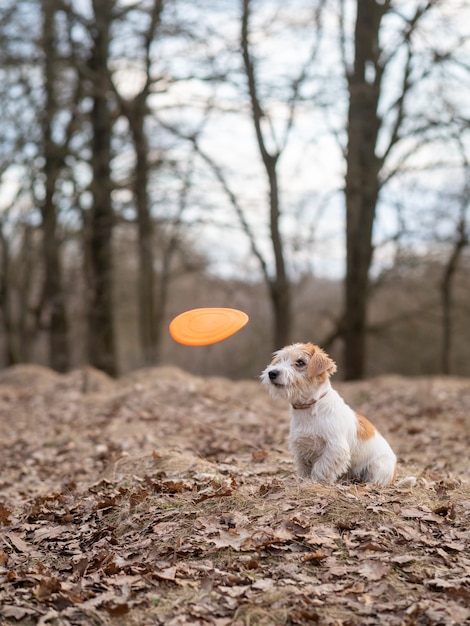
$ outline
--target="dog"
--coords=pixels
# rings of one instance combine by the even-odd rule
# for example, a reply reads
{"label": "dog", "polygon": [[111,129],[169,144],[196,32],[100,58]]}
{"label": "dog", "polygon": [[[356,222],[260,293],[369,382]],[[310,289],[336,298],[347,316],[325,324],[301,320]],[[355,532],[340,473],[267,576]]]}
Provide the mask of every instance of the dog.
{"label": "dog", "polygon": [[314,482],[330,484],[342,480],[348,480],[386,485],[396,481],[397,459],[388,442],[367,419],[350,408],[331,386],[330,378],[337,370],[336,363],[319,347],[311,343],[295,343],[275,352],[272,361],[261,374],[261,382],[267,386],[272,397],[286,399],[291,403],[289,443],[298,475],[303,478],[309,478]]}

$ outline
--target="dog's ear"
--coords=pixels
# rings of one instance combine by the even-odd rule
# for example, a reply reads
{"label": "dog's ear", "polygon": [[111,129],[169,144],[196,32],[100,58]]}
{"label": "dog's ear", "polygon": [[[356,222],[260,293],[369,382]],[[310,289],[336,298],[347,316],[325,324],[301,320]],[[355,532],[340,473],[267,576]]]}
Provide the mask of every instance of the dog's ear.
{"label": "dog's ear", "polygon": [[316,346],[312,346],[313,348],[311,358],[309,362],[307,371],[310,378],[314,378],[325,373],[330,376],[336,372],[337,368],[336,363],[322,350]]}

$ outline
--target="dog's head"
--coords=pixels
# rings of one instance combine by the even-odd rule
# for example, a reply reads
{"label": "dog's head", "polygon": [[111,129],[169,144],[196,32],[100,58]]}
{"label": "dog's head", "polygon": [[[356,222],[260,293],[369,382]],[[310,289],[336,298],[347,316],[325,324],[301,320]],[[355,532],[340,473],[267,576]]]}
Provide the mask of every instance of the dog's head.
{"label": "dog's head", "polygon": [[297,343],[286,347],[274,353],[272,361],[262,373],[260,378],[263,384],[267,385],[272,396],[285,398],[292,402],[297,402],[301,399],[311,398],[315,389],[323,385],[337,369],[335,362],[319,347],[311,343]]}

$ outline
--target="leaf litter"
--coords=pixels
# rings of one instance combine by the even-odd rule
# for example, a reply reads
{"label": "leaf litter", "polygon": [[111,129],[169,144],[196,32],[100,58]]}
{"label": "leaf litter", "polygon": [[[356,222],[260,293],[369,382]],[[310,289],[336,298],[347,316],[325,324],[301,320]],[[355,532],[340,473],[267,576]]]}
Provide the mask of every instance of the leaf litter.
{"label": "leaf litter", "polygon": [[59,375],[39,366],[18,366],[0,372],[0,440],[2,459],[0,510],[0,624],[121,625],[290,625],[314,623],[338,626],[369,625],[453,625],[470,623],[470,466],[470,381],[461,379],[385,377],[358,383],[339,383],[335,386],[356,409],[369,416],[387,437],[400,458],[399,478],[416,475],[416,487],[398,485],[385,488],[353,484],[322,486],[297,481],[286,445],[288,420],[286,407],[269,399],[256,382],[198,378],[171,367],[146,369],[114,381],[91,369]]}

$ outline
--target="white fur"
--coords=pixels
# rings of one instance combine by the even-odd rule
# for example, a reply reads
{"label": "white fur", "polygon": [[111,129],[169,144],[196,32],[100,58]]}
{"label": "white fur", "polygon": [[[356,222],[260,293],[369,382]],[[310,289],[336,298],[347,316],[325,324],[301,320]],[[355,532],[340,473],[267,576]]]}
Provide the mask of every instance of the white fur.
{"label": "white fur", "polygon": [[261,381],[267,385],[272,396],[288,399],[291,403],[289,444],[299,476],[321,483],[332,483],[342,478],[347,478],[384,485],[394,482],[396,473],[396,457],[386,440],[365,418],[358,416],[332,387],[329,378],[336,370],[336,364],[318,346],[297,343],[284,348],[274,354],[272,363],[261,373]]}

